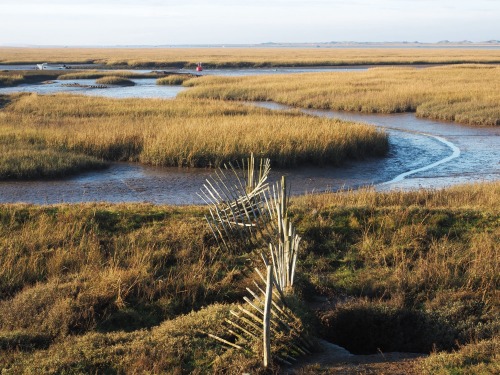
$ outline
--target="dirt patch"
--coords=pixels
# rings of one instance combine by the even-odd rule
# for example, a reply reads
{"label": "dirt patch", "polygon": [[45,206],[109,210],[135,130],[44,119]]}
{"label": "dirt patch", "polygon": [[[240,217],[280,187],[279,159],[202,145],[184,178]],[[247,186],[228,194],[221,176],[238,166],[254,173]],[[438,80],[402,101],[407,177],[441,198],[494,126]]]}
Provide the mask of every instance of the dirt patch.
{"label": "dirt patch", "polygon": [[415,353],[405,353],[397,352],[368,355],[354,355],[342,348],[338,346],[322,340],[320,343],[322,351],[309,356],[284,372],[286,374],[295,375],[304,374],[367,374],[408,375],[420,373],[419,362],[426,355]]}

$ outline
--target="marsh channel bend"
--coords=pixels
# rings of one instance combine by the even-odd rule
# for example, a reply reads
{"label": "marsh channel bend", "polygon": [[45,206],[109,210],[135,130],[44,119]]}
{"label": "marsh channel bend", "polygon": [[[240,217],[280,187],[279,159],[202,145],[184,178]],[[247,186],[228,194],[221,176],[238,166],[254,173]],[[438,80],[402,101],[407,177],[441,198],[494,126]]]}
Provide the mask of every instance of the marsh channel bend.
{"label": "marsh channel bend", "polygon": [[[412,113],[384,115],[316,110],[304,110],[306,114],[369,123],[386,130],[389,136],[390,150],[386,157],[347,162],[339,167],[313,167],[307,166],[283,170],[273,168],[269,182],[274,182],[282,175],[286,175],[293,194],[302,194],[368,186],[373,186],[378,190],[408,190],[422,188],[438,188],[463,183],[500,180],[500,128],[479,128],[418,118]],[[132,163],[112,163],[109,168],[100,171],[88,172],[63,179],[27,181],[0,181],[0,203],[21,202],[44,204],[104,201],[109,202],[149,202],[157,204],[172,204],[179,205],[204,203],[197,195],[206,179],[214,172],[210,169],[187,169],[155,167]],[[176,87],[155,86],[154,80],[135,80],[137,85],[132,87],[85,90],[73,89],[75,93],[123,98],[128,97],[173,98],[184,88]],[[29,85],[7,89],[0,89],[0,93],[25,91],[44,93],[62,92],[56,88],[62,83]],[[289,108],[278,103],[248,103],[275,110]],[[240,72],[232,72],[233,75],[245,75]],[[89,80],[85,85],[96,81]],[[261,74],[270,74],[265,70]]]}

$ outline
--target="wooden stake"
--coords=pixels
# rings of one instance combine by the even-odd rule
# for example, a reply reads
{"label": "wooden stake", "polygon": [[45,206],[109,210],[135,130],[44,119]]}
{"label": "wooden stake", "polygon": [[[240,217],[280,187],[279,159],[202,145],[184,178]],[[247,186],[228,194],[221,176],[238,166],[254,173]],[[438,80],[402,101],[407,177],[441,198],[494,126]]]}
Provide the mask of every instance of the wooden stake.
{"label": "wooden stake", "polygon": [[272,286],[273,282],[272,273],[272,266],[267,266],[267,278],[266,293],[264,309],[263,326],[263,334],[264,354],[263,363],[265,368],[267,368],[271,362],[271,358],[270,325],[271,318]]}

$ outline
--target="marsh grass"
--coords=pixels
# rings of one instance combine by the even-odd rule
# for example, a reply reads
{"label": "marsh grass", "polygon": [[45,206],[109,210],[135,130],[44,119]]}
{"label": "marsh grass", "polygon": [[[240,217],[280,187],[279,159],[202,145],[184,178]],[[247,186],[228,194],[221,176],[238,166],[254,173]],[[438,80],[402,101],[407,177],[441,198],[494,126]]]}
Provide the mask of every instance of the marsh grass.
{"label": "marsh grass", "polygon": [[8,132],[4,133],[0,130],[0,180],[33,179],[59,177],[79,173],[86,170],[105,168],[108,164],[104,161],[91,156],[69,152],[62,150],[48,149],[44,141],[36,137],[18,137]]}
{"label": "marsh grass", "polygon": [[191,77],[193,76],[185,75],[171,75],[167,77],[158,78],[156,82],[157,85],[181,85],[185,82],[193,78]]}
{"label": "marsh grass", "polygon": [[98,78],[96,81],[97,84],[106,84],[122,86],[134,86],[135,84],[132,80],[122,77],[112,76],[108,76],[106,77]]}
{"label": "marsh grass", "polygon": [[60,72],[41,71],[19,71],[6,71],[0,72],[0,87],[16,86],[20,84],[29,83],[38,83],[49,80],[56,79],[60,74]]}
{"label": "marsh grass", "polygon": [[[259,371],[258,365],[250,356],[230,350],[226,352],[200,332],[207,331],[222,335],[220,322],[230,307],[217,304],[240,301],[253,276],[247,269],[261,260],[249,255],[241,256],[218,251],[209,230],[203,222],[204,208],[158,206],[139,204],[91,204],[36,206],[18,205],[0,205],[0,344],[0,365],[12,373],[53,371],[58,372],[173,372],[177,371],[230,372]],[[427,351],[434,346],[437,351],[424,363],[427,373],[452,367],[458,370],[491,369],[498,364],[497,345],[499,331],[498,274],[499,207],[500,183],[488,183],[431,191],[379,193],[367,190],[293,198],[290,212],[303,236],[303,250],[299,259],[300,278],[296,282],[296,303],[306,310],[310,296],[321,294],[335,298],[335,305],[324,312],[319,332],[327,336],[336,331],[338,342],[368,344],[379,349]],[[445,354],[443,350],[460,350]]]}
{"label": "marsh grass", "polygon": [[83,172],[87,170],[93,170],[105,168],[108,164],[103,161],[90,156],[37,148],[29,147],[18,149],[5,148],[0,146],[0,180],[33,179],[61,177]]}
{"label": "marsh grass", "polygon": [[80,71],[68,73],[60,74],[57,79],[63,80],[86,79],[102,79],[111,77],[118,78],[133,78],[137,79],[144,78],[155,78],[159,76],[163,76],[163,73],[157,73],[153,72],[149,73],[139,73],[131,71],[123,70],[113,70],[107,71],[88,70],[84,71]]}
{"label": "marsh grass", "polygon": [[0,51],[0,62],[5,64],[24,63],[37,63],[41,61],[56,63],[78,63],[85,64],[89,63],[106,64],[112,66],[149,67],[194,67],[201,60],[206,68],[302,66],[326,66],[380,64],[392,65],[396,64],[479,63],[500,63],[500,52],[496,49],[433,48],[429,49],[415,48],[248,48],[123,48],[104,49],[90,48],[12,48],[2,47]]}
{"label": "marsh grass", "polygon": [[293,112],[276,112],[238,104],[209,100],[146,100],[136,99],[118,100],[67,95],[41,96],[33,94],[13,96],[10,104],[6,105],[0,113],[0,139],[13,137],[25,143],[30,142],[42,143],[46,149],[86,155],[110,161],[132,161],[161,166],[198,167],[218,166],[224,162],[244,158],[253,151],[256,155],[270,157],[275,166],[291,166],[301,164],[337,165],[348,159],[384,155],[388,148],[387,135],[371,126],[335,120],[320,119]]}
{"label": "marsh grass", "polygon": [[491,126],[500,125],[500,91],[498,85],[500,81],[500,66],[461,65],[420,69],[410,68],[376,68],[363,72],[311,73],[286,76],[279,75],[251,77],[206,77],[185,82],[191,89],[179,94],[180,97],[221,99],[228,100],[273,101],[295,107],[383,113],[416,112],[417,116],[460,122],[465,124]]}
{"label": "marsh grass", "polygon": [[0,74],[0,87],[5,86],[14,86],[23,82],[24,80],[24,76],[20,74],[10,75]]}

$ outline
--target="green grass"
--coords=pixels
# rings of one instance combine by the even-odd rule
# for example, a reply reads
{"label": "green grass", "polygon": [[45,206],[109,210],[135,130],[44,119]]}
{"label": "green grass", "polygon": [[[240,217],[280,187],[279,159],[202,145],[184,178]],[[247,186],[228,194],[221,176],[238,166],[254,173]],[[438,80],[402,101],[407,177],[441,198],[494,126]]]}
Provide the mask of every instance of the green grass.
{"label": "green grass", "polygon": [[[230,254],[218,250],[203,217],[206,211],[204,207],[175,207],[138,204],[89,204],[37,206],[18,205],[0,205],[0,367],[9,373],[36,372],[84,373],[93,372],[191,372],[211,373],[232,365],[228,373],[259,372],[258,364],[251,356],[231,350],[226,352],[216,343],[206,338],[200,330],[222,334],[219,317],[227,313],[228,306],[219,304],[239,302],[253,277],[247,268],[261,263],[258,256]],[[368,191],[305,196],[292,200],[292,216],[303,239],[296,284],[296,302],[306,310],[312,296],[319,294],[335,298],[336,304],[319,314],[316,333],[363,352],[397,350],[436,351],[422,366],[422,371],[454,369],[452,373],[472,373],[474,369],[494,369],[499,363],[496,348],[500,327],[498,293],[498,245],[500,233],[499,182],[432,191],[379,193]],[[313,321],[303,321],[312,329]]]}

